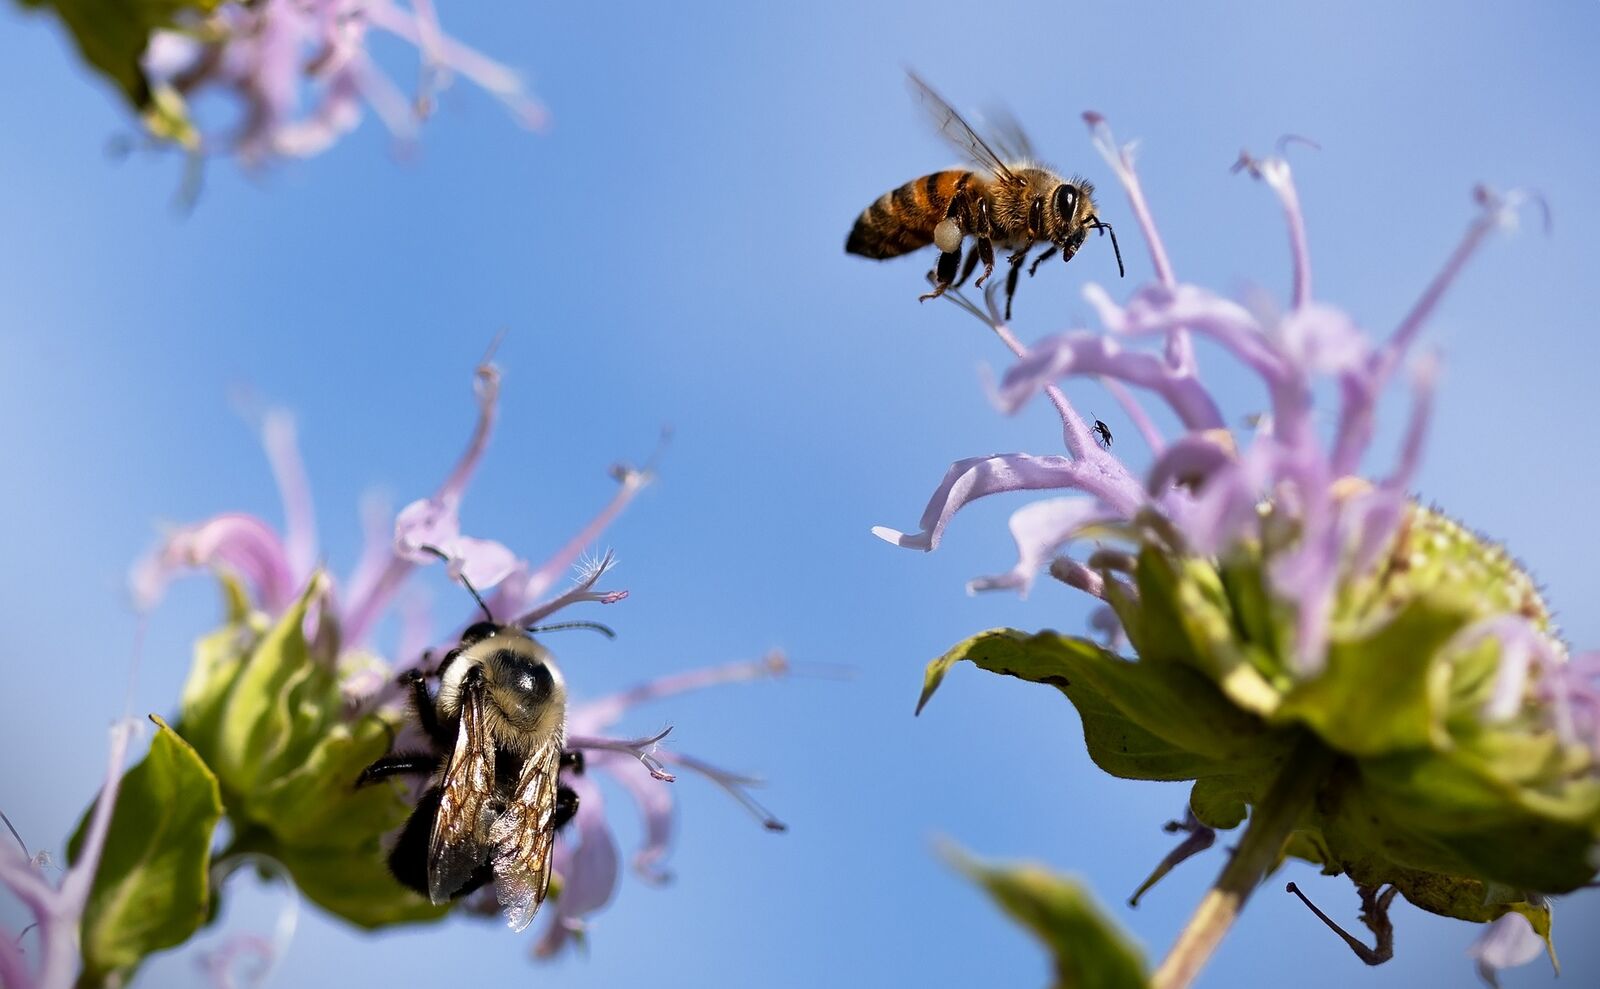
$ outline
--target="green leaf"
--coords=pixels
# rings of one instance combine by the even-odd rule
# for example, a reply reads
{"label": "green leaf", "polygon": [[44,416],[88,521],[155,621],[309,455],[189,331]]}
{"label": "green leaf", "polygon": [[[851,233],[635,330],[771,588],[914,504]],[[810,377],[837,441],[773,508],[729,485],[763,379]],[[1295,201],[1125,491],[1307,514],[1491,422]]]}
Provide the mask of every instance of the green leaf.
{"label": "green leaf", "polygon": [[[157,716],[150,716],[159,728],[146,758],[123,776],[107,837],[82,921],[81,946],[86,981],[97,982],[114,973],[134,968],[150,952],[181,943],[197,930],[208,915],[208,866],[213,832],[223,810],[217,780],[192,748]],[[70,860],[78,859],[88,823],[88,813],[69,844]]]}
{"label": "green leaf", "polygon": [[196,646],[194,659],[182,691],[178,730],[203,757],[214,758],[226,700],[242,668],[246,656],[265,629],[265,618],[251,609],[243,588],[235,578],[223,573],[219,578],[224,601],[225,621],[220,628],[200,639]]}
{"label": "green leaf", "polygon": [[1129,779],[1176,780],[1219,774],[1269,773],[1283,755],[1283,742],[1254,717],[1231,704],[1204,675],[1186,666],[1169,662],[1124,660],[1088,641],[1046,632],[1035,635],[999,628],[961,642],[928,666],[919,711],[938,687],[952,664],[967,659],[985,670],[1053,686],[1063,692],[1079,711],[1089,755],[1102,770]]}
{"label": "green leaf", "polygon": [[1080,884],[1035,864],[1001,867],[987,866],[952,848],[945,854],[961,871],[984,888],[1002,909],[1036,936],[1053,955],[1055,989],[1141,989],[1149,984],[1141,953],[1131,940],[1112,922]]}
{"label": "green leaf", "polygon": [[1199,778],[1191,790],[1190,807],[1199,821],[1209,827],[1219,830],[1231,830],[1243,822],[1246,816],[1246,804],[1255,802],[1259,791],[1271,782],[1268,778],[1257,779],[1246,776],[1226,776],[1218,775]]}
{"label": "green leaf", "polygon": [[20,0],[24,6],[53,10],[70,31],[84,60],[113,83],[135,109],[144,110],[150,102],[150,86],[139,64],[153,31],[177,26],[180,15],[186,12],[201,13],[215,9],[220,0]]}
{"label": "green leaf", "polygon": [[1274,719],[1303,721],[1333,748],[1350,755],[1369,756],[1445,744],[1444,716],[1451,670],[1439,660],[1444,646],[1462,629],[1469,616],[1423,597],[1412,601],[1388,622],[1364,638],[1331,642],[1325,669],[1318,677],[1295,686],[1284,698]]}
{"label": "green leaf", "polygon": [[394,727],[374,715],[352,725],[339,725],[326,732],[298,768],[275,779],[250,796],[251,816],[286,844],[311,848],[357,847],[401,825],[411,810],[400,786],[394,784],[366,786],[356,790],[354,783],[363,769],[388,751]]}

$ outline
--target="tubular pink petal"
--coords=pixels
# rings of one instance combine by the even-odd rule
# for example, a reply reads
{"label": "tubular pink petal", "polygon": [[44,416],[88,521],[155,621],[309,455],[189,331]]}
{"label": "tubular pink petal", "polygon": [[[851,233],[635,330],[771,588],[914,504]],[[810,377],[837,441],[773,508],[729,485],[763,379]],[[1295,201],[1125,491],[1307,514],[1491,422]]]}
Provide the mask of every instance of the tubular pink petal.
{"label": "tubular pink petal", "polygon": [[626,507],[637,494],[654,479],[653,472],[619,465],[613,469],[613,476],[619,481],[619,488],[605,507],[567,543],[530,573],[523,591],[524,597],[516,606],[524,609],[552,586],[572,565],[587,548],[594,543],[610,524]]}
{"label": "tubular pink petal", "polygon": [[1102,599],[1105,595],[1105,578],[1099,573],[1068,557],[1060,556],[1052,560],[1049,567],[1049,573],[1055,578],[1070,586]]}
{"label": "tubular pink petal", "polygon": [[1189,434],[1175,442],[1162,453],[1151,467],[1146,489],[1153,496],[1160,496],[1175,484],[1201,489],[1213,475],[1237,460],[1230,435],[1220,430]]}
{"label": "tubular pink petal", "polygon": [[1490,233],[1514,220],[1514,209],[1522,199],[1502,200],[1480,188],[1476,196],[1483,211],[1472,223],[1441,269],[1398,326],[1387,343],[1372,355],[1362,380],[1352,381],[1343,388],[1343,401],[1332,463],[1335,474],[1341,475],[1355,472],[1372,436],[1374,406],[1386,383],[1446,291]]}
{"label": "tubular pink petal", "polygon": [[643,829],[642,844],[632,859],[632,868],[646,881],[657,884],[668,882],[672,875],[661,866],[669,853],[673,830],[673,789],[639,768],[608,761],[593,763],[601,766],[628,791],[641,813]]}
{"label": "tubular pink petal", "polygon": [[1161,359],[1150,354],[1126,351],[1113,339],[1084,332],[1073,332],[1041,340],[1003,375],[998,404],[1002,411],[1013,414],[1038,391],[1059,378],[1071,375],[1104,376],[1153,391],[1166,401],[1188,429],[1221,428],[1224,423],[1213,399],[1193,376],[1175,371]]}
{"label": "tubular pink petal", "polygon": [[[446,35],[441,35],[428,39],[440,64],[458,72],[502,101],[524,127],[535,130],[543,129],[548,124],[548,113],[542,105],[527,95],[521,79],[516,72]],[[416,17],[403,14],[391,3],[371,3],[368,11],[370,19],[375,26],[420,47],[424,40],[424,29],[420,28]]]}
{"label": "tubular pink petal", "polygon": [[748,792],[748,788],[762,783],[758,778],[737,774],[717,767],[696,758],[662,749],[661,755],[664,761],[670,764],[680,765],[706,778],[722,789],[748,811],[769,831],[782,832],[787,830],[787,826],[775,817]]}
{"label": "tubular pink petal", "polygon": [[1056,498],[1031,503],[1012,514],[1009,527],[1018,550],[1018,561],[1011,571],[1004,574],[977,578],[967,584],[968,593],[1000,589],[1014,589],[1025,599],[1040,571],[1055,552],[1068,543],[1086,526],[1114,518],[1091,498]]}
{"label": "tubular pink petal", "polygon": [[779,678],[788,674],[790,668],[787,659],[781,652],[774,651],[761,660],[730,663],[696,669],[643,682],[620,692],[589,701],[571,705],[569,712],[569,730],[576,734],[591,735],[604,731],[613,725],[629,710],[639,705],[677,695],[721,685]]}
{"label": "tubular pink petal", "polygon": [[919,533],[909,534],[880,526],[872,530],[878,537],[902,547],[930,551],[936,548],[949,521],[960,508],[979,498],[1010,491],[1073,488],[1092,494],[1124,514],[1131,515],[1142,499],[1137,495],[1132,496],[1112,483],[1092,465],[1056,456],[1041,457],[1018,453],[965,459],[952,464],[921,517]]}
{"label": "tubular pink petal", "polygon": [[1099,113],[1089,111],[1082,115],[1090,130],[1093,145],[1112,169],[1123,186],[1147,244],[1157,279],[1169,287],[1177,282],[1147,205],[1134,165],[1133,155],[1134,145],[1118,145],[1106,119]]}
{"label": "tubular pink petal", "polygon": [[434,499],[447,504],[458,504],[487,447],[497,416],[499,391],[501,380],[498,368],[486,360],[475,369],[474,389],[478,402],[479,414],[467,446],[454,468],[435,493]]}
{"label": "tubular pink petal", "polygon": [[21,936],[0,928],[0,985],[22,989],[33,989],[35,984],[29,973],[19,945]]}
{"label": "tubular pink petal", "polygon": [[130,580],[137,607],[147,609],[158,603],[168,583],[178,573],[204,568],[222,568],[235,573],[253,589],[260,608],[275,615],[288,605],[295,591],[296,578],[277,534],[261,519],[240,513],[226,513],[169,534],[160,548],[134,565]]}
{"label": "tubular pink petal", "polygon": [[1289,235],[1293,270],[1292,307],[1298,309],[1308,304],[1311,298],[1311,270],[1303,214],[1287,160],[1276,156],[1263,159],[1255,159],[1247,153],[1242,153],[1235,167],[1247,169],[1252,176],[1266,182],[1277,195],[1283,208]]}
{"label": "tubular pink petal", "polygon": [[278,488],[284,511],[285,523],[283,544],[288,567],[294,575],[308,575],[316,563],[317,543],[314,505],[298,444],[294,418],[284,410],[275,409],[267,412],[261,426],[263,444]]}

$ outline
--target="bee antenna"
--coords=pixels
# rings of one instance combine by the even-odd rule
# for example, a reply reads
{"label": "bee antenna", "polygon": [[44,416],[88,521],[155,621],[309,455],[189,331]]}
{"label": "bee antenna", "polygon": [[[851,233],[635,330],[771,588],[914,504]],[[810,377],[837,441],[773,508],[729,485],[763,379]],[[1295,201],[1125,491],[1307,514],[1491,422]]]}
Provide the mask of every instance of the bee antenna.
{"label": "bee antenna", "polygon": [[552,631],[576,629],[589,629],[600,633],[609,639],[614,639],[616,635],[615,631],[608,626],[601,623],[590,621],[570,621],[550,624],[524,627],[524,631],[531,633],[540,633]]}
{"label": "bee antenna", "polygon": [[1109,233],[1113,243],[1113,247],[1119,269],[1119,277],[1125,277],[1125,271],[1120,253],[1120,250],[1115,233],[1111,225],[1102,221],[1097,218],[1095,222],[1097,228],[1102,234]]}
{"label": "bee antenna", "polygon": [[[457,578],[473,598],[483,612],[487,621],[491,623],[495,621],[493,614],[482,597],[463,572],[456,574]],[[425,545],[418,548],[428,553],[447,563],[451,562],[451,557],[436,547]]]}

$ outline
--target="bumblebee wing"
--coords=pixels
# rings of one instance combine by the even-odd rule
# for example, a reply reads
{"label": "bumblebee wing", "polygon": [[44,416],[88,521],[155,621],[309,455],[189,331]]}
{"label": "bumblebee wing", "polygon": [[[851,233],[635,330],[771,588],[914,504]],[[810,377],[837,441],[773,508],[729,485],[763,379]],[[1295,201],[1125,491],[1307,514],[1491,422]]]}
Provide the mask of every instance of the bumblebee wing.
{"label": "bumblebee wing", "polygon": [[557,797],[562,742],[553,736],[532,752],[525,762],[510,803],[493,827],[494,863],[497,890],[509,927],[520,932],[529,925],[546,897],[551,873],[551,861],[555,832],[552,823]]}
{"label": "bumblebee wing", "polygon": [[989,133],[992,146],[1008,161],[1014,162],[1024,160],[1037,163],[1039,158],[1027,133],[1008,108],[997,106],[989,109],[983,116],[983,121]]}
{"label": "bumblebee wing", "polygon": [[1021,183],[1020,179],[962,117],[925,82],[913,72],[908,72],[909,83],[913,91],[931,115],[937,129],[952,146],[1003,181],[1010,183]]}
{"label": "bumblebee wing", "polygon": [[482,682],[471,678],[462,687],[460,724],[454,749],[441,784],[441,800],[430,838],[428,858],[429,899],[437,905],[448,901],[490,859],[491,828],[495,815],[495,749],[484,722]]}

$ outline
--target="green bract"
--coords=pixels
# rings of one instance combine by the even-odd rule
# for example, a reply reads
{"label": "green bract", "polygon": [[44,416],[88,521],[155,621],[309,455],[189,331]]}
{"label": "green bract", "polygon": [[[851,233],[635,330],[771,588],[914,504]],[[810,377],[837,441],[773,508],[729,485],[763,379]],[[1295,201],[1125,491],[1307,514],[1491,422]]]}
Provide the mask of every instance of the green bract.
{"label": "green bract", "polygon": [[[182,943],[204,923],[210,906],[207,865],[214,830],[222,811],[216,779],[192,748],[159,718],[151,716],[158,728],[147,757],[127,772],[122,781],[105,844],[82,920],[81,941],[83,985],[99,985],[115,974],[131,972],[150,952]],[[86,814],[68,846],[69,860],[78,860],[90,814]]]}
{"label": "green bract", "polygon": [[259,853],[284,863],[302,892],[329,911],[364,928],[439,917],[445,911],[397,885],[386,869],[380,840],[402,824],[410,810],[399,785],[353,786],[362,769],[387,751],[396,726],[385,713],[348,720],[335,669],[312,655],[304,631],[307,610],[320,592],[323,578],[315,575],[300,598],[273,625],[249,610],[237,587],[223,580],[230,606],[225,626],[200,641],[183,697],[179,728],[216,773],[235,839],[223,854]]}
{"label": "green bract", "polygon": [[1570,891],[1591,881],[1600,833],[1600,776],[1586,747],[1563,745],[1553,728],[1527,712],[1501,721],[1483,716],[1501,649],[1495,639],[1461,650],[1451,641],[1473,623],[1511,610],[1549,628],[1531,581],[1504,554],[1432,510],[1413,506],[1394,546],[1372,575],[1341,593],[1323,668],[1310,678],[1293,676],[1287,652],[1293,617],[1274,604],[1264,588],[1260,553],[1248,544],[1221,563],[1182,557],[1144,539],[1129,591],[1108,580],[1108,596],[1139,658],[1128,660],[1090,641],[1049,632],[989,631],[962,642],[927,667],[923,704],[956,661],[1058,688],[1078,708],[1090,757],[1105,771],[1127,779],[1194,780],[1190,804],[1199,821],[1214,828],[1234,828],[1265,795],[1297,744],[1309,737],[1332,754],[1331,767],[1283,850],[1368,887],[1393,883],[1411,903],[1437,914],[1483,923],[1517,910],[1548,940],[1550,912],[1538,895]]}

